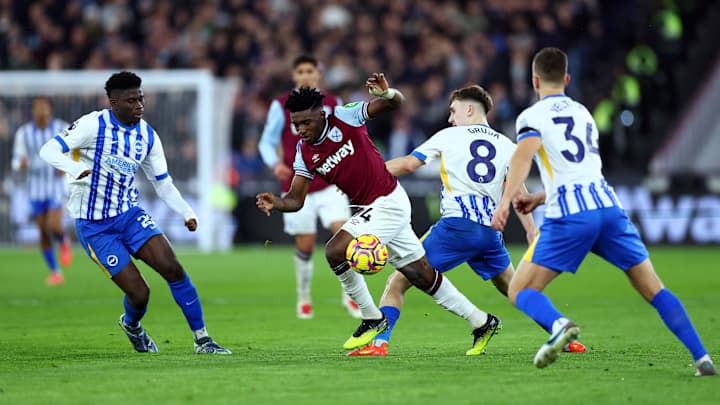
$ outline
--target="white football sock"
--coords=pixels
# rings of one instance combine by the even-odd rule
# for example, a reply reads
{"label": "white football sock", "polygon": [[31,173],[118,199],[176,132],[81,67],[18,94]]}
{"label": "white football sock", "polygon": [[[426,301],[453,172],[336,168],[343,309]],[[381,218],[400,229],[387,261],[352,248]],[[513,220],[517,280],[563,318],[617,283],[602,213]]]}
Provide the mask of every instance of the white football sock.
{"label": "white football sock", "polygon": [[348,270],[337,276],[344,290],[359,306],[363,319],[379,319],[383,317],[382,313],[375,304],[367,286],[363,276],[348,268]]}
{"label": "white football sock", "polygon": [[705,361],[710,361],[712,364],[712,360],[709,355],[710,354],[706,354],[695,362],[696,367],[698,367]]}
{"label": "white football sock", "polygon": [[447,277],[443,277],[440,285],[435,293],[432,297],[439,305],[450,312],[459,316],[468,321],[474,329],[481,327],[487,322],[488,314],[480,310],[461,293],[460,293]]}
{"label": "white football sock", "polygon": [[294,257],[296,276],[296,289],[299,301],[309,303],[311,300],[311,296],[310,291],[313,274],[313,264],[312,259],[305,260],[295,255]]}
{"label": "white football sock", "polygon": [[565,326],[569,321],[566,317],[561,317],[554,321],[552,325],[552,335],[554,335],[557,331]]}
{"label": "white football sock", "polygon": [[193,333],[195,341],[208,336],[208,333],[205,327],[202,328],[194,331],[193,332]]}

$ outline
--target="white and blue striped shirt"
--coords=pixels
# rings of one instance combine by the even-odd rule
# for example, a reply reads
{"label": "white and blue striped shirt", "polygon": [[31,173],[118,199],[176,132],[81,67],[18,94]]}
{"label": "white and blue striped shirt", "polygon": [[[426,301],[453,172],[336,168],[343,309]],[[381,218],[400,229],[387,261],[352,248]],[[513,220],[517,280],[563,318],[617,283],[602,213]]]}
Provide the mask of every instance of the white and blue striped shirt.
{"label": "white and blue striped shirt", "polygon": [[19,127],[15,135],[12,162],[13,169],[18,170],[21,165],[21,161],[25,159],[27,163],[28,194],[31,200],[40,201],[52,200],[60,202],[64,200],[67,192],[67,181],[64,175],[41,159],[38,154],[41,147],[49,140],[68,127],[68,123],[59,119],[52,119],[46,128],[38,128],[34,122],[29,122]]}
{"label": "white and blue striped shirt", "polygon": [[523,111],[516,120],[517,142],[528,137],[540,137],[542,144],[535,157],[536,161],[546,193],[546,204],[545,218],[557,218],[590,210],[616,206],[621,206],[612,188],[606,181],[602,173],[602,164],[598,148],[598,132],[593,117],[583,105],[564,95],[559,94],[546,97]]}
{"label": "white and blue striped shirt", "polygon": [[80,153],[80,173],[70,173],[73,179],[77,179],[83,168],[91,168],[92,174],[79,180],[70,180],[70,195],[67,208],[73,218],[92,220],[99,220],[114,217],[137,205],[138,191],[135,181],[135,174],[141,166],[150,181],[160,181],[169,177],[166,160],[161,142],[153,128],[145,121],[141,119],[136,125],[128,127],[118,121],[110,109],[89,113],[78,120],[54,139],[62,146],[63,153],[73,149],[79,149]]}
{"label": "white and blue striped shirt", "polygon": [[516,148],[515,144],[508,138],[484,124],[448,127],[438,132],[414,150],[411,154],[426,163],[436,159],[440,159],[440,176],[442,181],[441,198],[441,217],[458,217],[489,226],[497,204],[502,196],[504,182],[510,160]]}

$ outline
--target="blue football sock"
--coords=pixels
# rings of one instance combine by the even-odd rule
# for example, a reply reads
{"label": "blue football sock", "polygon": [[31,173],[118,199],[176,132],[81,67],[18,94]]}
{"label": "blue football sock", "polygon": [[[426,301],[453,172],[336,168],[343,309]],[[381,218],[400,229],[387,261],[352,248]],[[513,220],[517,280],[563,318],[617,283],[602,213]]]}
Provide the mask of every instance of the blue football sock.
{"label": "blue football sock", "polygon": [[183,280],[168,283],[175,302],[180,306],[192,332],[206,327],[203,318],[202,308],[196,288],[192,283],[187,273]]}
{"label": "blue football sock", "polygon": [[379,308],[382,313],[387,317],[389,325],[387,329],[383,332],[374,338],[378,341],[389,342],[394,327],[400,316],[400,309],[392,306],[384,306]]}
{"label": "blue football sock", "polygon": [[542,327],[546,330],[550,331],[555,320],[562,318],[563,316],[554,306],[547,296],[539,291],[531,289],[524,289],[518,293],[516,300],[516,307],[522,311]]}
{"label": "blue football sock", "polygon": [[53,248],[49,248],[47,249],[42,249],[42,253],[47,265],[50,270],[50,271],[54,273],[59,271]]}
{"label": "blue football sock", "polygon": [[132,306],[128,301],[127,296],[125,296],[123,300],[124,307],[125,313],[123,320],[125,324],[134,328],[139,326],[139,322],[147,311],[147,306],[143,307],[142,309],[138,309]]}
{"label": "blue football sock", "polygon": [[666,325],[686,347],[690,352],[696,361],[708,353],[707,352],[700,339],[682,303],[673,293],[666,289],[663,289],[655,295],[650,304],[656,309]]}

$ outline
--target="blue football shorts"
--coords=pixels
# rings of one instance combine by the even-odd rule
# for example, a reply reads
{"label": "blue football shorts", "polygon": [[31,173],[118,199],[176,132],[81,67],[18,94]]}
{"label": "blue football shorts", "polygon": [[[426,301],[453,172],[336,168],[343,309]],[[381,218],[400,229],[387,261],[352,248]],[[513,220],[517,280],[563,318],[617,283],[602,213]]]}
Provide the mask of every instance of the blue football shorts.
{"label": "blue football shorts", "polygon": [[113,277],[129,264],[133,255],[152,237],[163,233],[142,208],[136,206],[118,216],[101,220],[90,220],[76,219],[76,229],[78,238],[88,255],[105,273],[109,278]]}
{"label": "blue football shorts", "polygon": [[491,279],[502,273],[511,262],[510,257],[505,247],[502,234],[494,229],[463,218],[451,217],[445,217],[436,223],[421,240],[426,253],[426,257],[431,266],[443,273],[456,267],[465,262],[481,277],[485,280]]}
{"label": "blue football shorts", "polygon": [[31,217],[34,218],[47,212],[53,210],[62,209],[62,203],[60,200],[49,198],[51,199],[38,200],[30,199],[31,209]]}
{"label": "blue football shorts", "polygon": [[608,207],[574,214],[559,218],[546,218],[535,239],[524,256],[523,259],[558,272],[568,272],[575,273],[588,252],[592,252],[625,271],[647,259],[649,254],[636,228],[620,207]]}

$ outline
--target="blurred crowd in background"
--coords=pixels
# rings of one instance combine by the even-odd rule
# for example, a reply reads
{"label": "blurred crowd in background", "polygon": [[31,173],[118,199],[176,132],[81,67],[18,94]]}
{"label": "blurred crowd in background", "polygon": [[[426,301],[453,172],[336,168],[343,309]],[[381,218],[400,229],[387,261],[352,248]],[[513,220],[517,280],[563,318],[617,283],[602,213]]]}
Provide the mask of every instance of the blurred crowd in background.
{"label": "blurred crowd in background", "polygon": [[609,169],[645,171],[650,154],[665,132],[659,131],[652,117],[664,117],[676,108],[672,70],[684,60],[684,44],[693,37],[687,28],[702,18],[702,1],[642,0],[463,0],[443,1],[421,0],[297,0],[106,0],[0,0],[0,69],[150,69],[207,68],[220,77],[234,77],[242,83],[236,100],[232,139],[235,182],[267,175],[256,148],[270,101],[291,89],[290,71],[293,58],[307,52],[321,61],[324,78],[323,87],[347,101],[368,98],[363,83],[370,72],[384,71],[392,86],[401,89],[409,101],[397,114],[370,123],[371,134],[388,158],[403,155],[447,123],[447,93],[472,81],[489,89],[496,106],[490,116],[491,124],[514,139],[514,120],[519,111],[533,101],[529,69],[533,53],[543,46],[555,46],[568,51],[572,81],[568,93],[589,106],[595,116],[602,136],[600,145]]}

